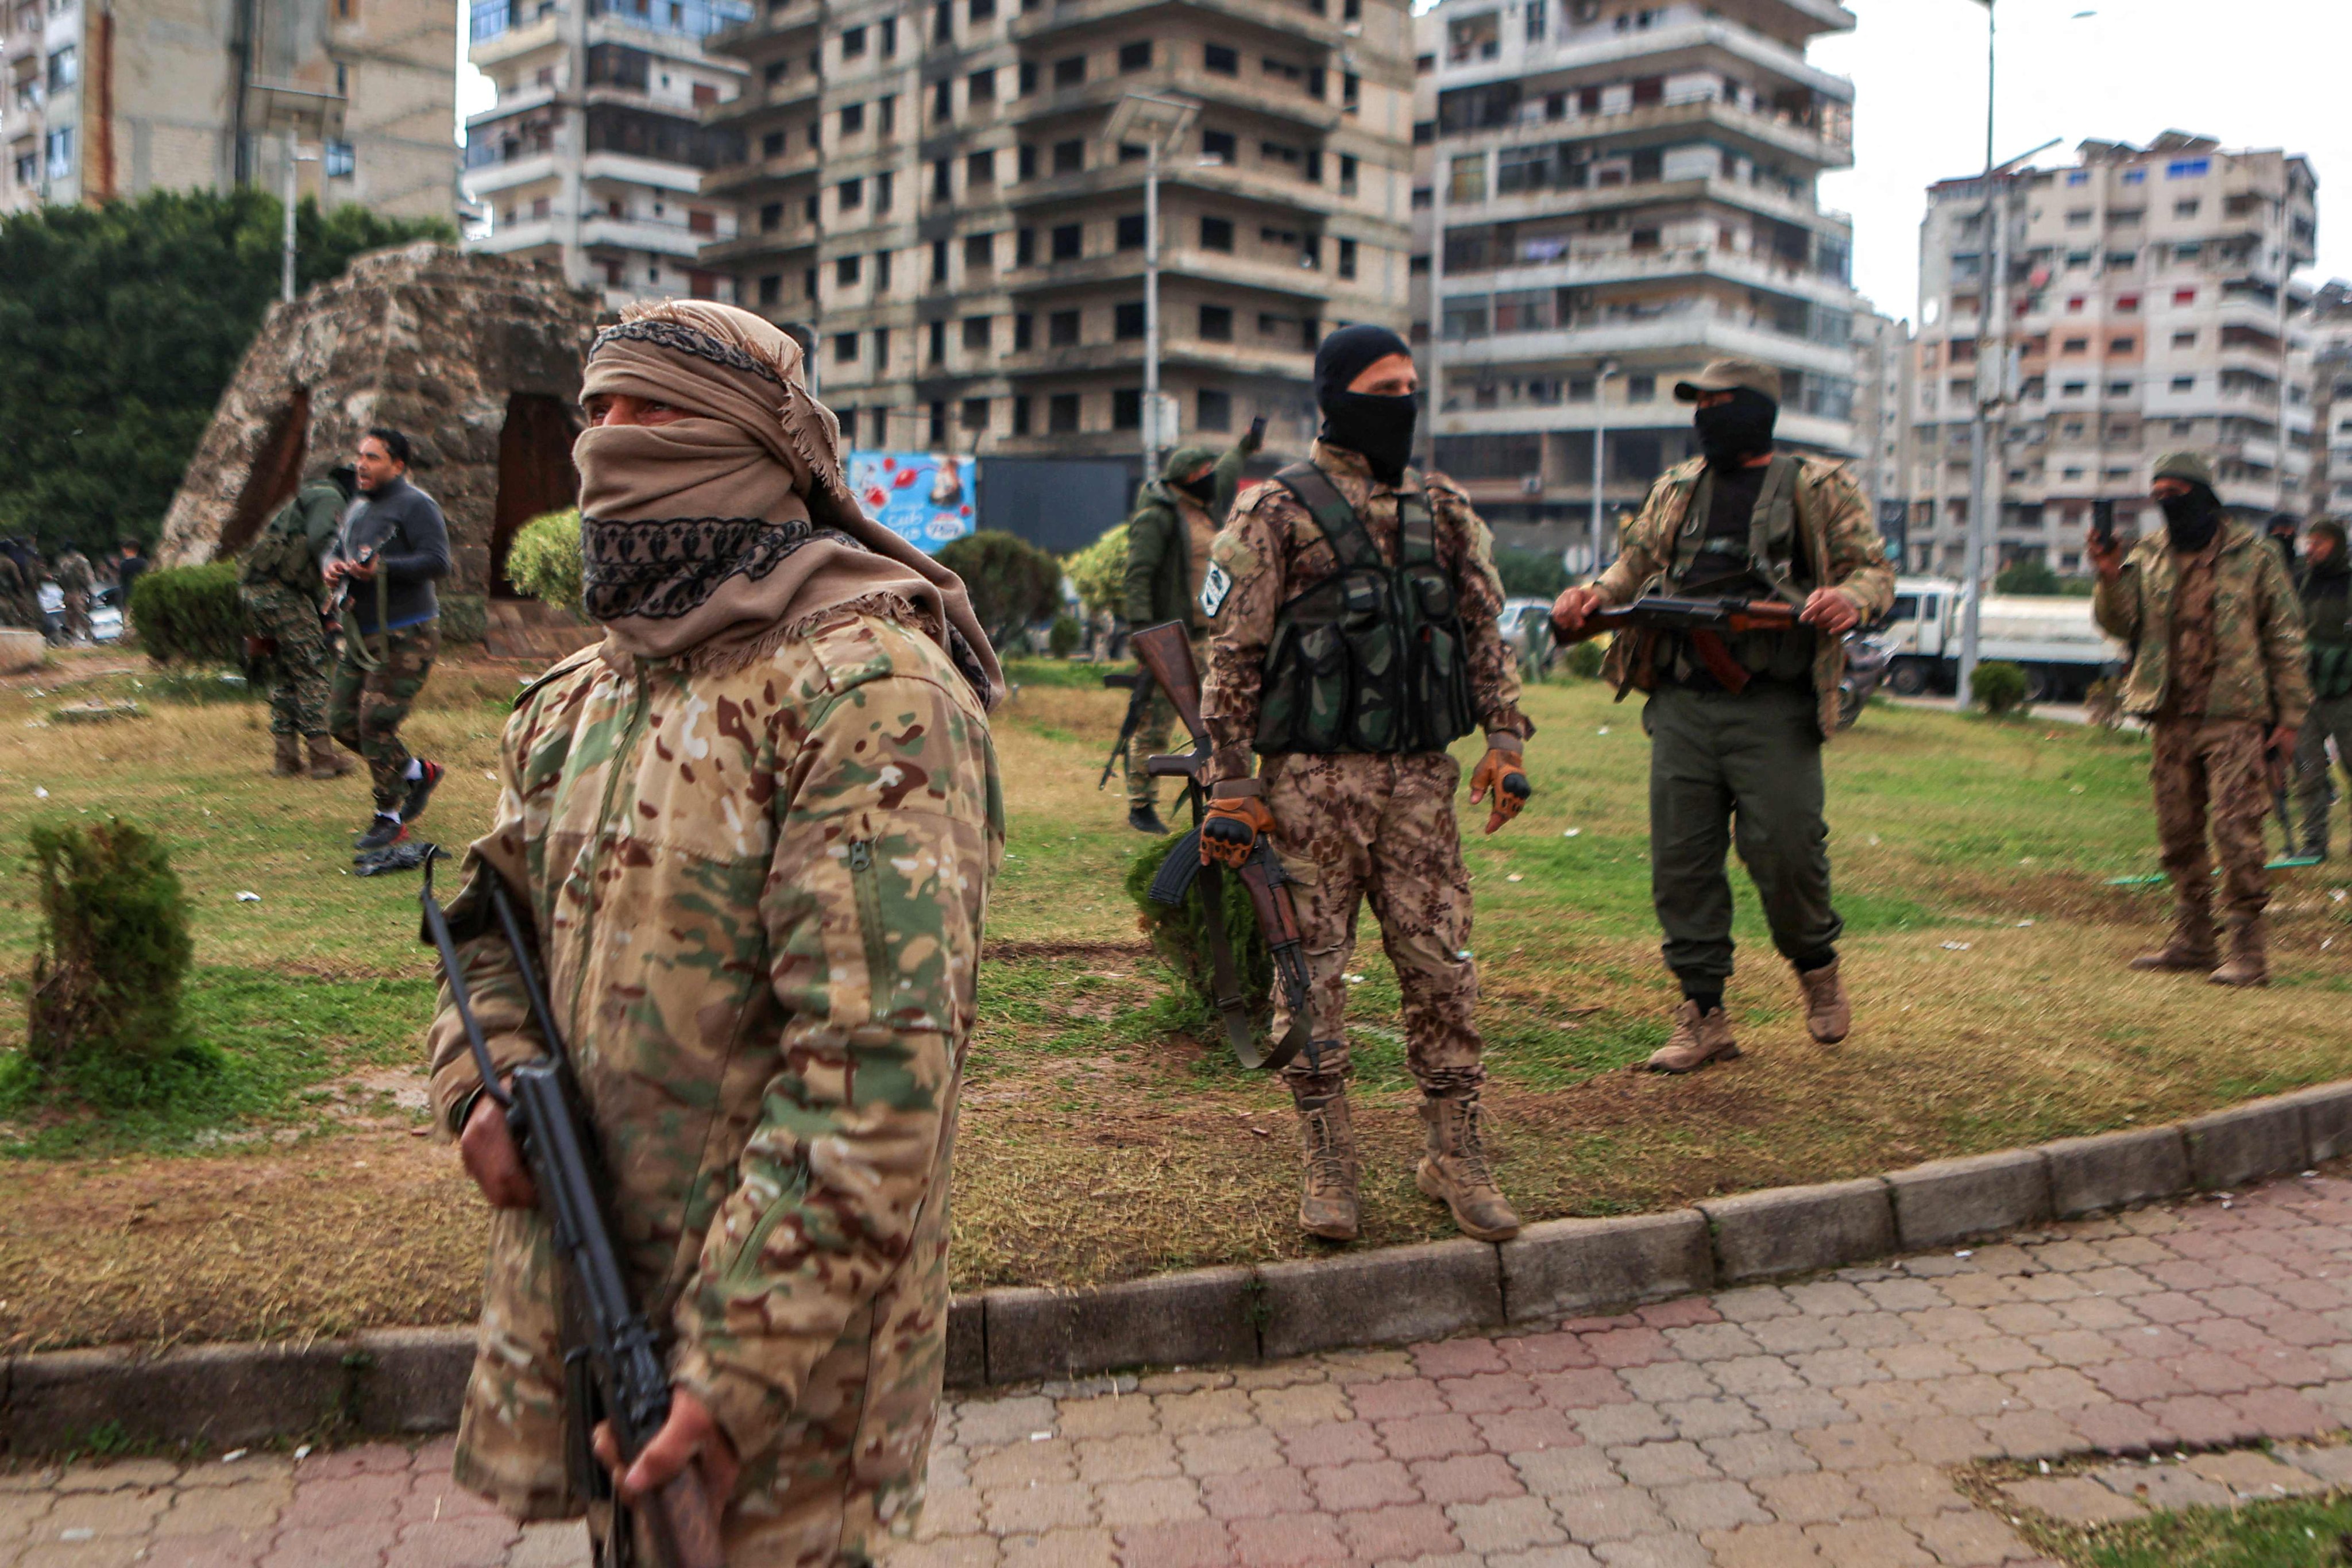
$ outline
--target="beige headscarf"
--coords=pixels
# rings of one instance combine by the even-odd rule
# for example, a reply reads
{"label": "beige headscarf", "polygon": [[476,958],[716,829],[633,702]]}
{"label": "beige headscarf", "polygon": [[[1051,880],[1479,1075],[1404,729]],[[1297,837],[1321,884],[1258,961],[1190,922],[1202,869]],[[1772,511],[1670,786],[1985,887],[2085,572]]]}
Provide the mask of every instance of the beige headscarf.
{"label": "beige headscarf", "polygon": [[582,395],[617,394],[660,400],[691,416],[666,425],[590,427],[578,437],[585,608],[606,627],[611,647],[640,657],[685,657],[698,669],[740,668],[843,606],[871,607],[934,636],[992,707],[1003,692],[1002,673],[960,578],[913,545],[863,515],[844,481],[836,417],[805,391],[799,344],[768,321],[733,306],[673,300],[632,307],[594,340]]}

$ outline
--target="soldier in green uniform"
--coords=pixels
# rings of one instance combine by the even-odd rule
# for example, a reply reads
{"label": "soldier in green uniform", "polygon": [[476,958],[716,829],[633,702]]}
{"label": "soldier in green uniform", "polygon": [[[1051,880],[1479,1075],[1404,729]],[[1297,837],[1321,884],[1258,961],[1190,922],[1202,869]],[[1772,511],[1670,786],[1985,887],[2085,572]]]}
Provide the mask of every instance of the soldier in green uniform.
{"label": "soldier in green uniform", "polygon": [[[1182,446],[1169,455],[1160,479],[1147,485],[1129,521],[1123,613],[1131,628],[1182,620],[1193,636],[1196,658],[1204,658],[1206,618],[1197,602],[1211,544],[1232,505],[1246,459],[1261,445],[1260,432],[1255,428],[1221,457],[1208,446]],[[1144,768],[1150,755],[1166,752],[1176,713],[1164,695],[1155,692],[1129,742],[1126,771],[1130,827],[1157,836],[1167,831],[1156,810],[1158,783]]]}
{"label": "soldier in green uniform", "polygon": [[94,575],[89,562],[80,551],[69,544],[56,559],[53,574],[61,595],[59,642],[69,645],[91,640],[90,602],[95,587]]}
{"label": "soldier in green uniform", "polygon": [[[486,916],[488,879],[499,878],[530,922],[606,1171],[623,1267],[656,1331],[674,1387],[669,1418],[618,1483],[632,1500],[699,1463],[732,1568],[869,1563],[918,1524],[946,1363],[950,1167],[988,893],[1003,849],[1003,794],[986,714],[1002,678],[956,576],[860,514],[841,470],[835,418],[806,393],[797,344],[766,321],[722,304],[673,301],[634,307],[591,348],[583,384],[591,426],[578,440],[585,602],[605,641],[559,664],[522,695],[502,741],[499,805],[449,910],[479,1024],[501,1065],[543,1049],[506,945]],[[480,1336],[454,1457],[455,1479],[523,1519],[575,1515],[589,1507],[566,1463],[565,1373],[549,1228],[445,990],[431,1034],[436,1111],[494,1208]]]}
{"label": "soldier in green uniform", "polygon": [[333,544],[342,514],[355,493],[355,470],[344,463],[307,484],[270,519],[244,556],[238,590],[249,637],[249,676],[268,683],[275,754],[273,773],[292,777],[305,771],[301,747],[308,742],[308,776],[323,780],[343,775],[354,765],[333,746],[328,724],[330,649],[321,616],[327,593],[320,565]]}
{"label": "soldier in green uniform", "polygon": [[1503,597],[1486,529],[1454,486],[1409,469],[1418,380],[1406,342],[1387,329],[1358,324],[1329,334],[1317,352],[1315,384],[1325,423],[1309,458],[1244,493],[1213,544],[1201,598],[1213,630],[1201,710],[1213,752],[1202,858],[1237,865],[1264,833],[1291,870],[1311,986],[1311,1039],[1284,1072],[1299,1116],[1304,1173],[1300,1224],[1309,1234],[1344,1241],[1359,1234],[1359,1171],[1349,1102],[1346,975],[1360,904],[1370,902],[1402,994],[1408,1066],[1422,1092],[1425,1142],[1415,1182],[1470,1236],[1494,1241],[1516,1234],[1519,1221],[1497,1187],[1483,1142],[1483,1043],[1473,1020],[1477,984],[1469,949],[1472,901],[1454,816],[1460,770],[1446,747],[1483,729],[1488,748],[1471,776],[1471,802],[1491,799],[1487,833],[1516,816],[1529,793],[1521,756],[1533,726],[1517,709],[1517,672],[1496,625]]}
{"label": "soldier in green uniform", "polygon": [[1670,1040],[1646,1062],[1652,1070],[1682,1074],[1740,1054],[1721,996],[1733,970],[1732,896],[1725,858],[1734,846],[1756,886],[1776,948],[1796,971],[1811,1037],[1826,1045],[1846,1037],[1852,1016],[1835,945],[1843,927],[1831,901],[1821,746],[1836,733],[1844,633],[1890,606],[1895,581],[1865,500],[1841,464],[1773,451],[1781,385],[1778,371],[1755,362],[1726,358],[1675,388],[1677,398],[1693,403],[1702,455],[1667,470],[1623,535],[1619,557],[1591,586],[1568,589],[1552,609],[1559,631],[1573,635],[1593,610],[1654,591],[1696,596],[1782,600],[1802,609],[1793,632],[1731,635],[1627,634],[1612,641],[1609,669],[1619,683],[1652,690],[1643,719],[1652,736],[1650,797],[1654,903],[1665,935],[1663,956],[1683,990]]}
{"label": "soldier in green uniform", "polygon": [[[2225,517],[2208,459],[2191,452],[2159,458],[2151,488],[2166,525],[2143,536],[2130,552],[2091,539],[2088,552],[2098,579],[2093,607],[2100,626],[2134,650],[2122,697],[2124,710],[2149,721],[2153,741],[2152,781],[2163,865],[2175,889],[2175,927],[2166,945],[2131,960],[2134,970],[2206,972],[2213,984],[2238,986],[2267,984],[2266,936],[2263,917],[2270,896],[2261,823],[2272,805],[2273,763],[2294,756],[2310,698],[2301,614],[2286,569],[2275,549],[2251,527]],[[2221,859],[2231,952],[2225,963],[2216,950],[2208,823]]]}
{"label": "soldier in green uniform", "polygon": [[2335,520],[2323,520],[2310,528],[2297,586],[2308,647],[2308,672],[2313,700],[2295,752],[2296,793],[2302,824],[2302,853],[2324,860],[2328,853],[2329,812],[2334,794],[2329,778],[2328,743],[2333,740],[2337,762],[2352,777],[2352,560],[2347,560],[2346,527]]}

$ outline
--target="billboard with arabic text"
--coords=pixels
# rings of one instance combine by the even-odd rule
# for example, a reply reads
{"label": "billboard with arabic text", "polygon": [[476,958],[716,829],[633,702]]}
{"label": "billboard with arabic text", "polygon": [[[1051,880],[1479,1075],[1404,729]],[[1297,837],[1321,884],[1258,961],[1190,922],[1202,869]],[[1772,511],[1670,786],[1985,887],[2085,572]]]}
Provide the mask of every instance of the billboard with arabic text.
{"label": "billboard with arabic text", "polygon": [[976,468],[973,458],[926,453],[854,450],[848,456],[847,477],[852,491],[866,514],[926,552],[935,553],[945,544],[975,530],[977,514]]}

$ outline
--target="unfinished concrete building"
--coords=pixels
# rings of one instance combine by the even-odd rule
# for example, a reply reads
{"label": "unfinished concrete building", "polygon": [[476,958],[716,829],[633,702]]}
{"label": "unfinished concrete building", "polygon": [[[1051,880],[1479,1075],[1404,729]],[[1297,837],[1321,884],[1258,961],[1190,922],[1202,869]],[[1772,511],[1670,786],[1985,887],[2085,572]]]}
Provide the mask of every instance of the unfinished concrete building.
{"label": "unfinished concrete building", "polygon": [[303,480],[343,459],[372,426],[400,428],[415,445],[411,479],[440,504],[448,521],[454,563],[445,594],[512,600],[502,569],[514,531],[530,517],[573,504],[578,484],[572,459],[583,357],[599,308],[594,295],[570,287],[551,270],[425,242],[359,258],[343,277],[272,311],[218,406],[167,514],[158,560],[168,566],[201,563],[240,551]]}

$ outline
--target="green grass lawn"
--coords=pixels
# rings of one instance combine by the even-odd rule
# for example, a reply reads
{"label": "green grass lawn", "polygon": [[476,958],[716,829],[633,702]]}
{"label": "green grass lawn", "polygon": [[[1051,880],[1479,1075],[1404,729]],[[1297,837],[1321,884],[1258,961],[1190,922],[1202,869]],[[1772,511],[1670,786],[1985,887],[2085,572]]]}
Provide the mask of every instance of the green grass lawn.
{"label": "green grass lawn", "polygon": [[2174,1510],[2101,1529],[2095,1534],[2047,1542],[2081,1568],[2339,1568],[2352,1561],[2352,1499],[2333,1497],[2256,1502],[2236,1509],[2200,1508]]}
{"label": "green grass lawn", "polygon": [[[1743,877],[1735,870],[1742,966],[1728,994],[1748,1058],[1682,1081],[1622,1072],[1664,1038],[1673,990],[1660,965],[1647,890],[1645,742],[1637,708],[1580,681],[1531,689],[1533,802],[1517,824],[1468,846],[1500,1173],[1528,1218],[1629,1212],[1780,1182],[1830,1180],[1947,1154],[2176,1118],[2252,1095],[2352,1075],[2352,1013],[2342,1003],[2352,937],[2342,864],[2281,878],[2273,988],[2243,994],[2123,969],[2166,918],[2164,891],[2107,885],[2156,867],[2143,740],[2063,725],[1877,707],[1829,750],[1832,844],[1858,1025],[1837,1050],[1811,1045]],[[0,1116],[0,1344],[279,1331],[463,1318],[472,1304],[482,1210],[423,1127],[420,1039],[433,970],[415,937],[415,877],[352,878],[347,843],[367,814],[365,782],[270,779],[265,713],[254,704],[181,701],[147,675],[0,687],[0,1052],[16,1040],[36,925],[22,838],[29,822],[119,811],[163,835],[195,909],[193,1021],[230,1065],[205,1092],[135,1119],[19,1103]],[[1212,1043],[1169,1032],[1165,977],[1147,954],[1122,879],[1136,848],[1119,785],[1095,786],[1126,699],[1087,668],[1016,664],[1017,694],[996,716],[1011,832],[981,974],[954,1194],[956,1285],[1099,1281],[1187,1265],[1300,1255],[1287,1097]],[[1416,1123],[1392,976],[1367,915],[1349,990],[1370,1243],[1449,1234],[1410,1182]],[[481,663],[439,670],[409,729],[414,744],[452,768],[423,828],[455,847],[487,822],[498,734],[518,671]],[[60,701],[136,697],[148,716],[90,726],[47,721]],[[394,1256],[349,1239],[392,1231],[409,1238]],[[232,1247],[268,1256],[267,1268],[219,1267]],[[238,1205],[207,1198],[221,1184],[270,1196]],[[332,1269],[284,1264],[326,1253],[350,1260]]]}

